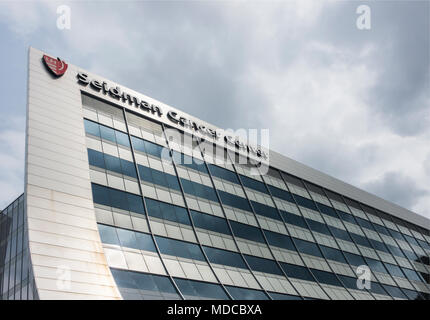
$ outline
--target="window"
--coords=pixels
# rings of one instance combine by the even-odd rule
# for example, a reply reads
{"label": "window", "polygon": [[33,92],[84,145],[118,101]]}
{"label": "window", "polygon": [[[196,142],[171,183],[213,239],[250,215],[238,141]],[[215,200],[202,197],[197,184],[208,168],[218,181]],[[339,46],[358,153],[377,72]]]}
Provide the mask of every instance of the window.
{"label": "window", "polygon": [[185,299],[196,300],[203,299],[201,298],[209,299],[228,300],[229,298],[221,286],[217,284],[198,281],[188,280],[187,279],[173,278]]}
{"label": "window", "polygon": [[257,202],[251,200],[251,203],[255,211],[255,213],[260,215],[264,216],[281,221],[282,221],[281,217],[280,217],[276,208]]}
{"label": "window", "polygon": [[99,224],[98,225],[99,232],[101,239],[102,243],[118,245],[120,245],[120,244],[116,231],[115,227]]}
{"label": "window", "polygon": [[384,284],[382,285],[389,294],[393,297],[398,298],[407,299],[407,298],[399,288],[388,285],[384,285]]}
{"label": "window", "polygon": [[242,238],[262,243],[266,243],[261,232],[259,228],[248,225],[234,221],[230,221],[230,224],[232,228],[233,232],[236,237]]}
{"label": "window", "polygon": [[331,236],[331,234],[329,230],[326,225],[317,221],[310,219],[305,218],[306,222],[308,223],[309,227],[312,231],[314,231]]}
{"label": "window", "polygon": [[159,236],[155,236],[156,241],[162,254],[184,257],[185,258],[203,261],[205,261],[204,257],[199,246],[195,244],[178,240],[176,240]]}
{"label": "window", "polygon": [[84,118],[84,122],[85,132],[90,134],[94,136],[100,137],[100,129],[98,124],[92,121],[85,119]]}
{"label": "window", "polygon": [[367,264],[363,258],[363,257],[358,255],[347,252],[344,252],[345,255],[348,261],[351,265],[356,266],[367,265]]}
{"label": "window", "polygon": [[219,178],[238,184],[240,184],[237,176],[236,173],[224,168],[208,163],[208,166],[212,175]]}
{"label": "window", "polygon": [[113,207],[128,211],[137,212],[135,213],[145,214],[142,198],[140,196],[126,192],[114,189],[96,184],[92,183],[92,187],[93,199],[94,203]]}
{"label": "window", "polygon": [[273,292],[269,292],[269,294],[272,298],[274,300],[301,300],[303,299],[299,296],[294,295],[284,294]]}
{"label": "window", "polygon": [[149,234],[129,230],[106,225],[98,224],[99,232],[103,243],[119,245],[125,247],[156,252],[156,250],[152,238]]}
{"label": "window", "polygon": [[416,281],[425,282],[423,278],[416,272],[413,270],[406,268],[402,267],[401,269],[402,269],[408,279],[412,281]]}
{"label": "window", "polygon": [[203,249],[208,258],[211,263],[223,265],[240,268],[244,269],[248,269],[242,258],[242,256],[238,253],[220,249],[218,249],[211,247],[203,246]]}
{"label": "window", "polygon": [[[163,149],[165,149],[164,147],[156,144],[149,141],[132,136],[131,135],[131,139],[133,147],[136,151],[139,151],[160,158],[162,157]],[[166,155],[168,154],[167,152]]]}
{"label": "window", "polygon": [[252,211],[247,200],[247,199],[234,195],[224,191],[218,190],[221,200],[224,204],[243,210],[252,212]]}
{"label": "window", "polygon": [[173,160],[174,160],[176,164],[187,167],[194,170],[201,172],[205,174],[208,174],[208,172],[205,165],[203,161],[197,158],[191,157],[187,155],[180,153],[176,151],[173,151]]}
{"label": "window", "polygon": [[307,241],[299,239],[293,238],[293,240],[297,247],[300,252],[308,254],[319,257],[322,257],[322,255],[317,245],[314,243]]}
{"label": "window", "polygon": [[180,223],[188,225],[192,225],[189,219],[188,213],[186,209],[178,206],[166,203],[153,199],[145,198],[146,200],[148,215],[151,216],[166,220]]}
{"label": "window", "polygon": [[366,257],[365,258],[367,264],[373,273],[374,272],[388,273],[383,264],[383,263],[377,260]]}
{"label": "window", "polygon": [[180,188],[178,180],[176,176],[167,173],[154,169],[138,164],[138,169],[141,180],[175,190],[180,191]]}
{"label": "window", "polygon": [[133,162],[118,158],[111,155],[107,154],[91,149],[87,149],[89,162],[90,165],[94,166],[121,174],[132,177],[137,178],[136,170]]}
{"label": "window", "polygon": [[313,269],[311,269],[311,270],[315,277],[320,283],[337,286],[342,287],[342,285],[338,279],[335,274],[329,272]]}
{"label": "window", "polygon": [[317,205],[321,212],[325,214],[333,217],[338,218],[338,216],[334,208],[331,207],[317,202]]}
{"label": "window", "polygon": [[244,186],[255,190],[263,193],[268,194],[267,188],[266,188],[265,184],[259,181],[253,179],[246,176],[240,175],[240,178],[243,183]]}
{"label": "window", "polygon": [[273,186],[272,185],[268,185],[268,187],[270,191],[273,196],[290,202],[295,203],[293,198],[290,192],[289,192]]}
{"label": "window", "polygon": [[283,275],[282,271],[280,269],[275,261],[263,258],[248,255],[244,255],[245,258],[249,265],[252,270],[267,273],[279,275]]}
{"label": "window", "polygon": [[280,262],[281,266],[288,277],[300,279],[302,280],[315,281],[314,277],[312,275],[306,267],[291,264]]}
{"label": "window", "polygon": [[307,229],[308,229],[308,227],[303,217],[295,214],[290,213],[286,211],[282,211],[282,209],[280,212],[284,219],[286,223],[301,227]]}
{"label": "window", "polygon": [[393,276],[401,277],[405,278],[405,277],[401,270],[398,266],[387,263],[384,263],[385,266],[390,274]]}
{"label": "window", "polygon": [[241,288],[232,286],[225,286],[227,290],[230,294],[235,300],[267,300],[269,299],[266,294],[262,291],[258,290]]}
{"label": "window", "polygon": [[125,288],[134,289],[140,293],[136,298],[147,299],[181,299],[171,281],[168,277],[131,271],[122,270],[111,268],[111,271],[117,285],[120,289]]}
{"label": "window", "polygon": [[296,251],[296,250],[292,241],[290,237],[285,235],[270,231],[266,230],[263,231],[270,245],[282,248],[289,250]]}
{"label": "window", "polygon": [[180,178],[182,186],[183,186],[184,192],[198,197],[206,199],[211,201],[218,202],[218,199],[214,189],[205,185],[188,180],[181,178]]}
{"label": "window", "polygon": [[231,233],[227,223],[225,219],[207,214],[202,213],[192,210],[191,209],[191,213],[194,224],[196,228],[200,228],[213,231],[216,232],[222,233],[227,235],[231,235]]}
{"label": "window", "polygon": [[295,198],[298,204],[299,205],[313,210],[318,211],[318,209],[315,204],[314,201],[304,197],[294,194],[294,198]]}
{"label": "window", "polygon": [[329,247],[322,245],[320,245],[321,250],[326,258],[330,260],[331,260],[347,264],[347,263],[341,251],[340,250]]}

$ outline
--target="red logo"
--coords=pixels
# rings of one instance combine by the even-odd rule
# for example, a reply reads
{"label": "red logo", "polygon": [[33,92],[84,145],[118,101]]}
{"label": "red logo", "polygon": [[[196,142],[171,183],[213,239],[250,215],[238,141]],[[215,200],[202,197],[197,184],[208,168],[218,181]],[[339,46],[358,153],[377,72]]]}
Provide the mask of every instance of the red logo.
{"label": "red logo", "polygon": [[43,59],[43,60],[46,66],[55,76],[59,77],[63,75],[66,71],[68,66],[64,61],[60,60],[60,58],[55,59],[44,54]]}

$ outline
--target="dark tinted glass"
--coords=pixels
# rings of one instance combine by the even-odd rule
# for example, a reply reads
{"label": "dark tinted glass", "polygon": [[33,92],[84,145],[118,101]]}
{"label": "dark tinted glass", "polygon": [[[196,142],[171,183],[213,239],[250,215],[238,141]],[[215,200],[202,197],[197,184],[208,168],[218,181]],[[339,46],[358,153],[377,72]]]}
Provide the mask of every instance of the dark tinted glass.
{"label": "dark tinted glass", "polygon": [[285,235],[270,231],[264,229],[264,233],[270,245],[282,248],[289,250],[296,251],[296,250],[292,241],[290,237]]}
{"label": "dark tinted glass", "polygon": [[218,249],[211,247],[203,246],[203,250],[204,250],[208,258],[211,263],[225,265],[244,269],[248,269],[242,258],[240,254],[226,250]]}
{"label": "dark tinted glass", "polygon": [[288,277],[311,281],[315,281],[314,277],[312,275],[306,267],[280,262],[281,266]]}
{"label": "dark tinted glass", "polygon": [[212,175],[219,178],[238,184],[239,184],[239,181],[237,176],[236,173],[233,172],[224,168],[211,164],[208,163],[209,168]]}
{"label": "dark tinted glass", "polygon": [[267,273],[275,274],[279,275],[283,275],[282,271],[280,269],[276,263],[275,261],[258,257],[248,255],[244,255],[245,258],[249,265],[252,270]]}
{"label": "dark tinted glass", "polygon": [[322,255],[317,245],[314,243],[307,241],[299,239],[294,238],[293,240],[297,247],[298,251],[308,254],[320,257],[322,257]]}
{"label": "dark tinted glass", "polygon": [[192,217],[195,227],[213,231],[229,235],[231,235],[230,230],[227,223],[225,219],[211,215],[202,213],[192,210],[191,209],[191,213]]}
{"label": "dark tinted glass", "polygon": [[230,224],[232,228],[233,232],[236,237],[238,237],[258,242],[263,243],[265,243],[263,236],[260,229],[249,225],[240,223],[235,221],[230,221]]}
{"label": "dark tinted glass", "polygon": [[217,284],[210,283],[198,281],[189,280],[185,279],[174,278],[174,282],[175,281],[179,289],[182,293],[186,299],[203,299],[201,298],[214,299],[225,300],[229,299],[227,295],[221,286]]}
{"label": "dark tinted glass", "polygon": [[248,289],[230,286],[226,286],[226,289],[235,300],[267,300],[269,299],[263,291],[256,290],[252,289]]}
{"label": "dark tinted glass", "polygon": [[178,256],[190,259],[199,260],[204,261],[205,260],[199,246],[195,244],[163,237],[159,236],[155,237],[161,253],[174,256]]}

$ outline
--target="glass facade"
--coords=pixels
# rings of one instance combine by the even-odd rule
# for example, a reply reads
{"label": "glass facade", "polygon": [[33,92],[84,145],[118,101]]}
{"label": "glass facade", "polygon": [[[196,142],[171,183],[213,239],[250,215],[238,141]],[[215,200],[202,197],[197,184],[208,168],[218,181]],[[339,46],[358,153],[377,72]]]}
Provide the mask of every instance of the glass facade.
{"label": "glass facade", "polygon": [[[430,299],[430,230],[405,221],[272,167],[266,174],[255,175],[259,168],[249,163],[237,165],[237,155],[225,150],[215,152],[212,143],[189,137],[183,132],[168,136],[172,128],[90,96],[82,94],[87,147],[94,204],[104,251],[113,275],[124,299]],[[14,260],[1,257],[8,267],[24,259],[24,249],[22,254],[9,254]],[[6,296],[13,286],[3,284],[2,291]],[[18,225],[10,228],[9,234],[20,234]],[[11,215],[3,213],[5,227]],[[2,279],[7,273],[1,269]]]}
{"label": "glass facade", "polygon": [[30,263],[28,244],[28,235],[26,226],[26,222],[24,206],[24,195],[21,195],[0,213],[0,300],[30,300],[36,297]]}

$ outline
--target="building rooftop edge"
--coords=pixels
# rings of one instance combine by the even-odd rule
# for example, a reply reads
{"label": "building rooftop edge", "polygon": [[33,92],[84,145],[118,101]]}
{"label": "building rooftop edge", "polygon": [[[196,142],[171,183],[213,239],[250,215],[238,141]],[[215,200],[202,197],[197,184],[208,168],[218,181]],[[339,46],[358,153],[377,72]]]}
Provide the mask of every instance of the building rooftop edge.
{"label": "building rooftop edge", "polygon": [[[340,194],[401,219],[417,225],[425,229],[430,230],[430,219],[422,215],[418,214],[389,201],[379,197],[364,190],[342,181],[336,178],[281,154],[273,150],[269,150],[270,154],[270,166],[301,178],[307,181],[321,186],[329,190]],[[73,64],[69,63],[69,70],[71,65],[81,71],[89,72],[92,76],[96,76],[103,80],[109,81],[112,83],[119,86],[123,89],[146,97],[162,106],[167,107],[179,112],[195,121],[199,121],[214,128],[219,128],[204,120],[198,118],[185,112],[144,94],[113,81]],[[29,45],[28,51],[34,50],[39,52],[49,54],[45,52]],[[157,118],[156,121],[164,122]],[[117,104],[123,104],[118,101]]]}

